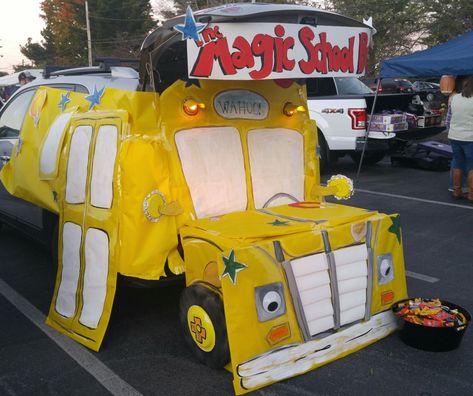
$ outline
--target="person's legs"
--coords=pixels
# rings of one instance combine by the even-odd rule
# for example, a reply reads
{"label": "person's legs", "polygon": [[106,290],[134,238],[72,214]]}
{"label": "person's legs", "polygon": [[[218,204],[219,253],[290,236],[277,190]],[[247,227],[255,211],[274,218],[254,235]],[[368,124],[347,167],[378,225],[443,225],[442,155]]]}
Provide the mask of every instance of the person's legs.
{"label": "person's legs", "polygon": [[469,201],[473,201],[473,142],[464,142],[463,147],[463,149],[465,156],[466,167],[468,171],[468,183],[467,181],[468,187],[468,193],[467,198]]}
{"label": "person's legs", "polygon": [[463,142],[455,140],[450,140],[451,145],[452,149],[453,161],[452,170],[453,198],[463,198],[462,187],[462,179],[464,172],[463,170],[466,168],[466,160],[465,153],[463,147]]}

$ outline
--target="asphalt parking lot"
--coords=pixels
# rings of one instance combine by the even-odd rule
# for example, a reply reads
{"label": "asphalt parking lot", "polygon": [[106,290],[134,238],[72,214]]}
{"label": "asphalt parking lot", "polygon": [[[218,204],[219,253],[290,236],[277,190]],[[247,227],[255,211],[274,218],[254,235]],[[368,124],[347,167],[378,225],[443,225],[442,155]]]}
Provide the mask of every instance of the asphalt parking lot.
{"label": "asphalt parking lot", "polygon": [[[48,311],[55,275],[47,250],[5,225],[0,232],[0,395],[147,395],[233,395],[232,375],[224,370],[212,370],[198,363],[185,346],[180,333],[178,315],[178,297],[183,285],[177,284],[155,289],[141,289],[119,288],[108,331],[100,353],[91,352],[59,335],[43,324]],[[473,313],[473,205],[452,199],[447,189],[448,172],[435,172],[394,166],[386,159],[377,165],[364,167],[355,186],[356,194],[347,204],[401,215],[409,296],[438,297],[453,302]],[[387,395],[473,395],[473,330],[471,326],[466,333],[460,348],[449,352],[427,352],[408,347],[394,334],[356,353],[311,372],[256,391],[254,395],[373,395],[383,393]],[[352,162],[342,160],[321,178],[326,179],[334,172],[353,177],[356,170]]]}

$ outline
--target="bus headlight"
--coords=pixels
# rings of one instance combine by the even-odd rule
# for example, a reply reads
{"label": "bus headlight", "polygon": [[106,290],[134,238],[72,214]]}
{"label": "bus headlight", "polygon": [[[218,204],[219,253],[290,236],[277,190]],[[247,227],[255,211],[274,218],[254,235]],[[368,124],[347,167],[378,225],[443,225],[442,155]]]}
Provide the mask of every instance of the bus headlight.
{"label": "bus headlight", "polygon": [[263,322],[269,320],[273,319],[282,315],[286,312],[286,308],[285,303],[282,283],[274,283],[255,288],[255,295],[257,312],[259,321]]}

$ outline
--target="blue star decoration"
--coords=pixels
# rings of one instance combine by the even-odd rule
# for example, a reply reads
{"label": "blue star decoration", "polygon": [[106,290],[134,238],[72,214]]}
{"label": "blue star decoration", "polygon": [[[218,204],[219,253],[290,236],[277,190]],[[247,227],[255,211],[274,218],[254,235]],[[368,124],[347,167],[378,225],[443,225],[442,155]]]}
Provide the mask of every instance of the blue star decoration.
{"label": "blue star decoration", "polygon": [[248,267],[244,264],[240,263],[235,260],[235,254],[233,250],[232,249],[228,257],[223,256],[222,259],[224,263],[225,268],[222,274],[222,280],[224,276],[228,276],[233,284],[235,285],[236,283],[237,273]]}
{"label": "blue star decoration", "polygon": [[69,98],[70,92],[68,92],[64,94],[61,94],[61,99],[58,105],[58,107],[60,107],[62,112],[64,112],[65,107],[67,104],[68,103],[72,101]]}
{"label": "blue star decoration", "polygon": [[100,100],[103,94],[105,88],[104,87],[99,90],[98,91],[96,86],[94,86],[94,92],[91,94],[85,97],[86,100],[90,102],[89,109],[90,110],[96,105],[100,104]]}
{"label": "blue star decoration", "polygon": [[201,23],[196,23],[193,14],[192,10],[189,5],[186,10],[185,21],[184,19],[184,24],[178,24],[173,27],[178,32],[182,33],[182,41],[190,38],[196,41],[200,41],[199,33],[208,25]]}
{"label": "blue star decoration", "polygon": [[392,220],[392,224],[388,229],[388,231],[396,235],[398,242],[401,243],[401,232],[400,215],[392,215],[394,216],[390,216],[391,222]]}
{"label": "blue star decoration", "polygon": [[285,226],[289,225],[289,221],[281,221],[278,219],[277,219],[272,222],[266,224],[269,224],[275,226]]}

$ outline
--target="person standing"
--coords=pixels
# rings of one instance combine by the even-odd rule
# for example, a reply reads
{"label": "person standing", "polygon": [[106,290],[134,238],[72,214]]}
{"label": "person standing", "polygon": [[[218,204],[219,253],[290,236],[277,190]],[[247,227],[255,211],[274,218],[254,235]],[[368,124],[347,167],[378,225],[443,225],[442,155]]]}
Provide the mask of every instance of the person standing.
{"label": "person standing", "polygon": [[[454,87],[452,91],[448,92],[450,81],[446,81],[446,91],[441,92],[445,94],[449,93],[448,104],[448,108],[445,123],[445,127],[448,132],[450,124],[451,118],[451,109],[450,104],[452,99],[455,94],[460,94],[463,86],[463,80],[465,76],[456,76],[454,82]],[[449,177],[449,182],[448,191],[453,192],[453,168],[459,168],[452,158],[450,166]],[[462,167],[462,181],[461,186],[463,195],[467,194],[467,169]],[[449,79],[454,76],[442,76],[441,83],[443,78]]]}
{"label": "person standing", "polygon": [[467,173],[467,181],[468,191],[466,198],[473,203],[473,76],[467,76],[463,81],[461,93],[457,94],[452,97],[450,105],[451,111],[451,117],[448,135],[452,148],[453,156],[453,169],[452,173],[453,179],[453,198],[463,198],[462,187],[462,178],[465,168]]}

